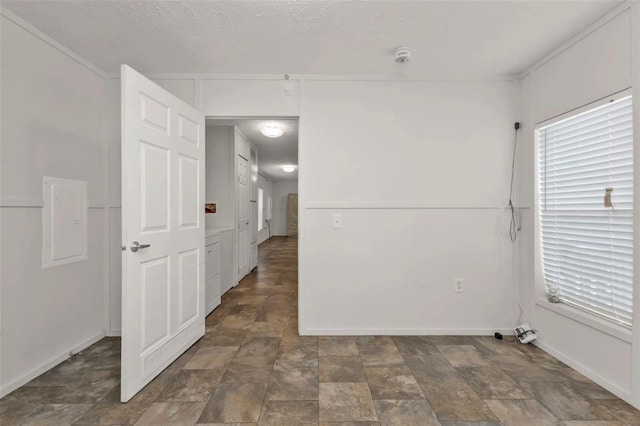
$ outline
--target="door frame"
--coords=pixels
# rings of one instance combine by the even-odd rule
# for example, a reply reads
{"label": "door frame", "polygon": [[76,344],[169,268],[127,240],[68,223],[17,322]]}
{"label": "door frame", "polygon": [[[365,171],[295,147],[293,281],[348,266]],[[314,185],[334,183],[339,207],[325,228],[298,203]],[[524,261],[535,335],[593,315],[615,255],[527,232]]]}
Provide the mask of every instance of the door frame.
{"label": "door frame", "polygon": [[[300,139],[301,141],[300,131],[301,115],[280,115],[276,114],[272,115],[231,115],[227,116],[221,115],[205,115],[205,123],[215,119],[220,121],[229,120],[297,120],[298,124],[298,190],[300,194]],[[238,237],[238,219],[237,202],[234,211],[234,256],[234,263],[233,267],[234,273],[233,285],[232,288],[239,284],[238,259],[237,251]],[[247,137],[234,127],[234,145],[229,158],[233,165],[233,173],[234,179],[237,179],[237,154],[235,144],[235,131],[240,133],[258,153],[258,162],[260,157],[259,150],[251,143]],[[301,238],[300,226],[301,220],[300,196],[299,195],[298,214],[298,243]],[[298,259],[298,298],[300,302],[300,287],[299,282],[300,272],[300,261]],[[234,180],[234,193],[237,201],[237,186]],[[300,306],[298,309],[298,317],[300,317]],[[297,251],[300,252],[299,246]]]}

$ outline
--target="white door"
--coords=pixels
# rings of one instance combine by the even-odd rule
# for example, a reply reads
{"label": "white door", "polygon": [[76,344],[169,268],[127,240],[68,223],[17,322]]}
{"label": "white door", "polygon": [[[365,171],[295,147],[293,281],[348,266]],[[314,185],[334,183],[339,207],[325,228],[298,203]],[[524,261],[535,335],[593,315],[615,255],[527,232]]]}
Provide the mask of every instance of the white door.
{"label": "white door", "polygon": [[121,400],[125,403],[204,334],[204,165],[205,151],[204,136],[205,124],[203,115],[124,64],[121,70],[122,104],[122,257],[122,345]]}
{"label": "white door", "polygon": [[241,279],[248,274],[249,270],[249,197],[248,174],[248,161],[241,156],[237,156],[237,191],[238,233],[238,279]]}
{"label": "white door", "polygon": [[250,255],[249,270],[253,270],[257,265],[258,258],[257,257],[257,238],[258,230],[257,232],[258,224],[258,203],[251,200],[250,205],[250,236],[249,240],[250,244]]}

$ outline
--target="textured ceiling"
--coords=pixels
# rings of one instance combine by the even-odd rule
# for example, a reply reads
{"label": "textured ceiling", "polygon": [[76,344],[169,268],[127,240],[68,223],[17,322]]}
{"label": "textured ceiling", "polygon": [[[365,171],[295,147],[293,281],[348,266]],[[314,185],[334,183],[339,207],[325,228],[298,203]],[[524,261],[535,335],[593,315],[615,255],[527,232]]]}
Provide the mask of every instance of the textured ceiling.
{"label": "textured ceiling", "polygon": [[[69,1],[3,0],[1,4],[106,72],[118,72],[120,63],[126,63],[145,73],[356,74],[389,75],[393,77],[474,78],[518,73],[618,4],[619,0],[581,1],[245,1]],[[397,65],[393,59],[393,50],[400,46],[409,46],[414,53],[409,64]]]}
{"label": "textured ceiling", "polygon": [[[298,165],[298,120],[270,119],[207,119],[207,126],[236,126],[257,148],[259,155],[258,161],[259,165],[259,171],[273,180],[295,180],[298,176],[297,170],[291,173],[286,173],[281,170],[283,165]],[[263,136],[260,130],[266,124],[274,124],[286,131],[280,138],[270,138]]]}

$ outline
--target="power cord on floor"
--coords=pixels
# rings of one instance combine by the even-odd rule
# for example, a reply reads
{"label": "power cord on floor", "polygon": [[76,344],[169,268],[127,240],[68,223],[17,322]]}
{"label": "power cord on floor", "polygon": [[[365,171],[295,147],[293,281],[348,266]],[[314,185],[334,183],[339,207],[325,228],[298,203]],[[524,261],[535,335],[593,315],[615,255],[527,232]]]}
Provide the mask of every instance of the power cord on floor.
{"label": "power cord on floor", "polygon": [[515,165],[517,142],[517,137],[520,126],[520,122],[515,122],[514,129],[515,129],[514,136],[513,152],[512,161],[511,175],[508,206],[511,212],[511,219],[509,232],[511,241],[515,242],[517,238],[517,232],[520,228],[520,216],[519,211],[514,205],[512,201],[513,195],[513,189],[515,170]]}
{"label": "power cord on floor", "polygon": [[504,340],[510,343],[512,343],[516,341],[518,339],[515,337],[511,339],[506,339],[501,333],[497,332],[495,334],[494,332],[494,337],[498,340]]}
{"label": "power cord on floor", "polygon": [[[513,191],[515,175],[515,165],[518,131],[520,128],[520,122],[514,122],[514,135],[512,159],[511,177],[510,181],[509,198],[508,202],[504,205],[504,209],[509,209],[510,213],[509,235],[511,243],[515,243],[517,239],[517,233],[520,229],[520,214],[519,209],[513,204]],[[515,284],[515,270],[517,269],[513,263],[517,259],[513,257],[510,274],[504,266],[503,247],[503,233],[505,230],[502,224],[502,214],[498,227],[499,231],[497,236],[498,240],[497,243],[501,268],[506,281],[513,283],[509,287],[509,291],[513,302],[518,309],[518,320],[517,324],[521,323],[523,315],[523,309],[518,299],[514,288]],[[495,333],[496,339],[503,340],[503,335],[499,333]],[[518,340],[514,338],[513,340],[509,339],[504,339],[509,342],[514,342]]]}

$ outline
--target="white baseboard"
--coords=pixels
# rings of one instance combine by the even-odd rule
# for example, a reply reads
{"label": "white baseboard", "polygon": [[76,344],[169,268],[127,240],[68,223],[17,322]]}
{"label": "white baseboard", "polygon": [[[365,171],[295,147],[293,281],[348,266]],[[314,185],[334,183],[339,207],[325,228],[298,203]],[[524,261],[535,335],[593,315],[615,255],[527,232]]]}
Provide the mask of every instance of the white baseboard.
{"label": "white baseboard", "polygon": [[627,402],[633,405],[630,391],[619,386],[591,370],[587,367],[573,360],[569,357],[555,348],[537,339],[533,343],[538,347],[570,367],[577,371],[615,395]]}
{"label": "white baseboard", "polygon": [[513,335],[513,329],[503,327],[494,329],[442,329],[420,328],[303,328],[299,330],[299,335],[318,336],[371,336],[376,335],[395,336],[446,335],[454,335],[458,336],[465,335],[473,335],[477,336],[492,335],[497,331],[504,335]]}
{"label": "white baseboard", "polygon": [[108,330],[105,335],[108,337],[121,337],[121,330],[115,330],[111,329],[113,330]]}
{"label": "white baseboard", "polygon": [[60,354],[49,361],[44,363],[18,378],[9,383],[0,385],[0,399],[22,386],[69,358],[69,352],[73,352],[74,354],[83,350],[105,337],[105,332],[102,332],[97,335],[74,347]]}

